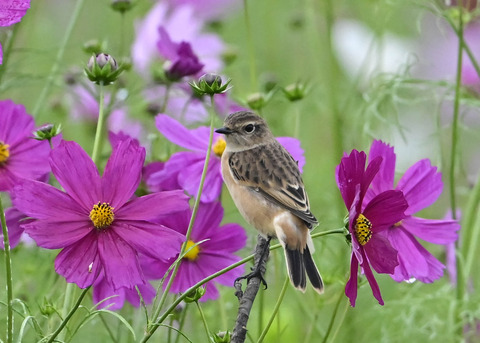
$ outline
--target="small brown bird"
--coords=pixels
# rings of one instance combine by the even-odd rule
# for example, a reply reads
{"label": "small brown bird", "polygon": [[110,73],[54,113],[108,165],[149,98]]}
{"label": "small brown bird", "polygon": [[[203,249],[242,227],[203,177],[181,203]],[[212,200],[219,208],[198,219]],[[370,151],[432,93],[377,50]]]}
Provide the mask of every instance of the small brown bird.
{"label": "small brown bird", "polygon": [[323,293],[323,282],[311,254],[315,251],[309,231],[319,223],[310,211],[308,198],[297,163],[279,142],[273,136],[264,119],[253,113],[245,111],[240,111],[229,115],[225,120],[224,126],[215,132],[225,134],[226,148],[222,156],[222,173],[224,180],[235,203],[243,217],[263,235],[269,238],[277,237],[284,248],[289,276],[294,287],[304,292],[306,288],[306,274],[316,292]]}

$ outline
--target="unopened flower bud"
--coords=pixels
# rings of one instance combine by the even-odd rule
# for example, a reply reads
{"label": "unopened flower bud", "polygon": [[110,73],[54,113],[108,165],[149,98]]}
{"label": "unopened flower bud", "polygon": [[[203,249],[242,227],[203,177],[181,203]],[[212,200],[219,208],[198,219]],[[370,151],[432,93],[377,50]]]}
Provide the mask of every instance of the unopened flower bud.
{"label": "unopened flower bud", "polygon": [[189,293],[184,299],[185,302],[188,303],[196,302],[205,294],[206,290],[206,289],[202,287],[199,287]]}
{"label": "unopened flower bud", "polygon": [[264,93],[257,92],[249,95],[246,100],[247,103],[250,108],[257,111],[260,110],[265,107],[268,102],[269,98],[270,99],[268,95]]}
{"label": "unopened flower bud", "polygon": [[95,39],[87,41],[83,45],[83,51],[91,55],[92,54],[100,54],[105,48],[105,44]]}
{"label": "unopened flower bud", "polygon": [[227,47],[227,48],[222,54],[222,59],[227,66],[232,64],[237,58],[238,57],[238,53],[237,49],[229,47]]}
{"label": "unopened flower bud", "polygon": [[230,331],[221,331],[223,332],[215,333],[213,334],[213,338],[215,343],[229,343],[231,340],[231,335]]}
{"label": "unopened flower bud", "polygon": [[111,5],[112,9],[121,13],[125,13],[125,12],[130,10],[133,6],[132,1],[130,0],[113,0],[111,3]]}
{"label": "unopened flower bud", "polygon": [[49,317],[53,314],[58,312],[57,311],[51,302],[45,297],[44,296],[43,303],[39,306],[40,308],[40,312],[44,315],[48,317]]}
{"label": "unopened flower bud", "polygon": [[294,102],[300,100],[304,98],[308,91],[307,87],[305,84],[297,82],[298,83],[291,84],[284,88],[282,88],[282,90],[284,94],[289,101]]}
{"label": "unopened flower bud", "polygon": [[61,133],[61,124],[46,124],[34,132],[33,131],[34,139],[39,140],[50,140],[54,137]]}
{"label": "unopened flower bud", "polygon": [[101,53],[91,57],[85,69],[85,72],[90,80],[98,84],[108,85],[114,82],[125,68],[123,66],[119,67],[115,59],[111,55],[103,53]]}
{"label": "unopened flower bud", "polygon": [[219,94],[223,93],[230,89],[229,86],[231,79],[227,80],[227,82],[222,85],[222,80],[220,76],[215,74],[206,74],[199,78],[197,83],[194,82],[190,83],[190,85],[197,96],[202,96],[206,94],[210,95]]}

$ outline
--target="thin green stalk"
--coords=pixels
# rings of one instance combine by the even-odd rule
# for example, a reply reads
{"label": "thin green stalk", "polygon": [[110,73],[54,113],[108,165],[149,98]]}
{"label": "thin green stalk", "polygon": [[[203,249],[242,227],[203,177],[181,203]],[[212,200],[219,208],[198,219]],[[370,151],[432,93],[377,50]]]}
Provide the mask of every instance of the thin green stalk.
{"label": "thin green stalk", "polygon": [[[187,313],[188,304],[186,304],[186,305],[182,312],[179,323],[178,330],[180,331],[183,329]],[[175,343],[178,343],[178,341],[181,336],[179,333],[177,333],[175,341]]]}
{"label": "thin green stalk", "polygon": [[[65,293],[64,303],[62,309],[61,316],[62,314],[62,319],[66,317],[68,314],[69,309],[71,306],[72,297],[75,289],[75,285],[72,283],[67,283]],[[60,334],[60,339],[63,341],[65,337],[66,333],[67,332],[62,332],[61,336]]]}
{"label": "thin green stalk", "polygon": [[345,318],[347,312],[350,307],[349,302],[345,300],[345,304],[344,309],[336,327],[335,332],[334,332],[330,341],[332,343],[334,342],[338,334],[338,333],[342,327],[343,322]]}
{"label": "thin green stalk", "polygon": [[281,291],[274,308],[271,316],[259,338],[257,342],[258,343],[262,343],[272,324],[279,310],[280,306],[282,302],[287,289],[289,283],[289,279],[288,276],[287,276],[282,287]]}
{"label": "thin green stalk", "polygon": [[247,32],[247,40],[249,56],[249,63],[250,77],[252,91],[257,89],[257,77],[256,64],[254,50],[254,46],[251,28],[251,24],[249,14],[247,0],[243,1],[244,8],[244,12],[245,24]]}
{"label": "thin green stalk", "polygon": [[64,319],[60,325],[50,337],[47,343],[49,343],[53,342],[58,335],[63,329],[74,314],[80,305],[83,299],[89,290],[91,286],[87,286],[89,287],[85,288],[77,300],[73,307],[68,314]]}
{"label": "thin green stalk", "polygon": [[6,222],[5,215],[2,202],[0,196],[0,218],[2,229],[4,245],[4,251],[6,275],[7,304],[7,314],[6,343],[13,343],[13,293],[12,270],[9,237]]}
{"label": "thin green stalk", "polygon": [[93,162],[98,166],[100,152],[102,144],[104,131],[105,131],[106,113],[104,109],[104,85],[100,83],[99,88],[99,113],[97,125],[92,157]]}
{"label": "thin green stalk", "polygon": [[160,113],[164,113],[166,109],[169,100],[169,96],[171,88],[171,84],[167,82],[165,92],[163,100],[163,102],[162,106],[160,110]]}
{"label": "thin green stalk", "polygon": [[[147,330],[144,336],[141,341],[141,343],[144,343],[148,341],[152,335],[160,325],[168,316],[183,300],[188,294],[195,290],[209,281],[214,279],[219,276],[229,271],[254,259],[254,254],[252,254],[247,257],[217,272],[196,283],[188,289],[175,300],[157,320],[152,326],[151,329]],[[317,232],[316,234],[312,234],[312,239],[315,238],[332,234],[344,234],[344,228],[340,228],[321,232]],[[271,251],[279,248],[283,246],[280,244],[275,244],[268,249]]]}
{"label": "thin green stalk", "polygon": [[207,337],[207,342],[211,342],[211,337],[212,337],[209,329],[208,326],[204,313],[198,301],[195,302],[199,311],[203,322]]}
{"label": "thin green stalk", "polygon": [[[210,159],[213,141],[214,123],[214,117],[213,113],[210,113],[210,130],[209,141],[199,186],[192,211],[192,213],[188,227],[185,240],[183,244],[180,252],[180,256],[183,255],[186,250],[188,242],[190,238],[193,227],[198,210],[205,180]],[[179,260],[175,266],[165,289],[163,293],[158,306],[153,316],[154,320],[158,317],[161,310],[165,302],[166,298],[180,266],[181,260]],[[213,104],[213,95],[211,100]]]}
{"label": "thin green stalk", "polygon": [[50,90],[54,80],[55,76],[58,72],[59,68],[65,52],[66,46],[70,40],[73,29],[78,19],[79,15],[84,3],[84,0],[78,0],[74,2],[76,4],[71,18],[70,18],[68,27],[67,28],[62,42],[59,48],[53,65],[45,84],[42,88],[42,90],[33,110],[33,116],[36,117],[40,109],[43,105],[46,98]]}
{"label": "thin green stalk", "polygon": [[339,307],[344,296],[343,291],[338,298],[338,299],[335,306],[334,311],[332,315],[330,320],[329,325],[326,332],[322,342],[325,343],[327,342],[330,334],[332,330],[336,317]]}
{"label": "thin green stalk", "polygon": [[17,33],[19,25],[18,24],[13,27],[12,31],[8,34],[7,39],[5,46],[3,50],[3,61],[1,66],[0,67],[0,84],[1,86],[1,81],[5,72],[12,50],[14,41],[15,41],[15,37]]}
{"label": "thin green stalk", "polygon": [[[463,51],[463,43],[464,39],[463,36],[464,30],[463,15],[462,17],[463,10],[460,4],[459,8],[458,43],[457,58],[456,79],[455,90],[454,107],[452,128],[451,145],[450,168],[449,173],[450,201],[452,218],[456,219],[456,212],[457,208],[456,205],[455,186],[456,158],[458,138],[458,122],[460,103],[461,77],[462,75]],[[457,325],[458,329],[457,333],[459,338],[463,336],[463,324],[462,326],[463,319],[462,312],[465,289],[461,284],[457,284],[457,290],[456,294],[457,302],[457,318],[458,322]],[[463,268],[461,259],[457,259],[457,270]]]}

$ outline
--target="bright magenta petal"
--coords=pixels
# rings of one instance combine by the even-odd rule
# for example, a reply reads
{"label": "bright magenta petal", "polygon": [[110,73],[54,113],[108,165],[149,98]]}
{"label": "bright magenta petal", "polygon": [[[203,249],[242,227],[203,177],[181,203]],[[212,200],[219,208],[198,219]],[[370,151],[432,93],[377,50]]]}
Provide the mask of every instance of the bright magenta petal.
{"label": "bright magenta petal", "polygon": [[115,231],[110,228],[106,230],[102,231],[97,234],[98,250],[102,264],[104,268],[106,280],[116,289],[123,287],[134,287],[134,286],[145,282],[139,265],[137,253],[127,242],[117,235]]}
{"label": "bright magenta petal", "polygon": [[348,298],[349,298],[351,306],[354,307],[356,302],[358,287],[358,261],[354,254],[352,254],[351,257],[350,276],[345,288],[345,293]]}
{"label": "bright magenta petal", "polygon": [[9,26],[14,24],[20,22],[23,17],[26,13],[26,12],[30,7],[30,0],[2,0],[0,7],[0,26]]}
{"label": "bright magenta petal", "polygon": [[91,232],[93,229],[93,224],[87,221],[77,222],[53,222],[44,220],[42,221],[36,221],[24,225],[24,229],[31,238],[34,239],[38,246],[49,249],[56,249],[63,248],[76,243]]}
{"label": "bright magenta petal", "polygon": [[387,144],[383,142],[378,140],[374,140],[371,146],[368,157],[369,163],[375,159],[375,158],[380,157],[383,159],[378,172],[376,176],[371,183],[371,187],[375,195],[388,190],[392,190],[394,185],[395,169],[396,157],[394,152],[394,148]]}
{"label": "bright magenta petal", "polygon": [[[156,125],[158,130],[170,141],[182,147],[193,151],[202,152],[206,152],[208,145],[209,129],[205,127],[194,130],[189,130],[180,123],[167,115],[159,114],[156,118]],[[199,129],[203,129],[200,132]]]}
{"label": "bright magenta petal", "polygon": [[100,177],[97,169],[92,160],[80,146],[76,142],[68,141],[63,141],[58,147],[51,152],[50,161],[53,173],[60,184],[71,197],[82,206],[83,210],[89,213],[92,209],[93,205],[102,200],[100,184]]}
{"label": "bright magenta petal", "polygon": [[402,226],[405,230],[423,240],[437,244],[448,244],[456,241],[458,237],[457,231],[460,229],[460,224],[454,220],[434,220],[412,217],[406,217],[402,222]]}
{"label": "bright magenta petal", "polygon": [[145,157],[145,149],[141,147],[134,140],[128,139],[121,142],[114,147],[112,154],[107,163],[104,174],[102,178],[102,182],[103,194],[102,201],[109,203],[113,208],[118,208],[127,202],[132,196],[138,187],[141,180],[141,174]]}
{"label": "bright magenta petal", "polygon": [[398,266],[397,252],[392,246],[389,242],[386,237],[383,236],[383,232],[374,232],[372,239],[363,247],[365,251],[371,266],[378,273],[393,274],[396,266]]}
{"label": "bright magenta petal", "polygon": [[13,202],[16,207],[28,216],[38,219],[45,220],[52,222],[75,222],[89,220],[89,212],[86,211],[75,201],[68,195],[54,187],[47,184],[36,181],[31,181],[25,180],[15,187],[12,193]]}
{"label": "bright magenta petal", "polygon": [[443,188],[443,184],[441,178],[441,173],[437,171],[437,167],[432,166],[427,158],[416,163],[406,171],[402,178],[398,181],[397,190],[402,190],[409,205],[406,215],[411,215],[433,204],[438,198],[442,192]]}
{"label": "bright magenta petal", "polygon": [[[362,264],[362,268],[368,281],[371,288],[374,296],[376,298],[380,305],[384,305],[384,302],[382,298],[380,290],[372,271],[371,270],[369,265],[368,262]],[[364,262],[367,261],[365,254],[363,257],[364,258]]]}
{"label": "bright magenta petal", "polygon": [[91,286],[102,270],[102,265],[98,254],[96,238],[96,232],[91,232],[91,233],[78,242],[62,250],[57,257],[55,261],[55,271],[66,278],[67,282],[76,283],[80,288]]}
{"label": "bright magenta petal", "polygon": [[368,203],[363,212],[364,215],[369,219],[372,224],[372,231],[377,232],[384,230],[401,221],[405,216],[404,211],[407,209],[408,205],[401,191],[390,190],[381,193],[375,197]]}
{"label": "bright magenta petal", "polygon": [[175,190],[173,191],[166,191],[155,193],[132,199],[116,211],[115,212],[116,219],[123,220],[135,220],[148,221],[156,219],[157,217],[189,209],[189,197],[180,190]]}

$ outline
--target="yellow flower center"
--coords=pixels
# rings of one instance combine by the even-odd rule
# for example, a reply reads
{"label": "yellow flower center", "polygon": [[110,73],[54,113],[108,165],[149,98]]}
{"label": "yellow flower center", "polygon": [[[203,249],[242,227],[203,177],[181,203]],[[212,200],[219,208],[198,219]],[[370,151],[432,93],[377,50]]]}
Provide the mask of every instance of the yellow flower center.
{"label": "yellow flower center", "polygon": [[9,145],[6,144],[1,141],[0,142],[0,164],[2,164],[6,162],[10,155],[9,149]]}
{"label": "yellow flower center", "polygon": [[221,157],[226,147],[226,142],[223,138],[219,138],[214,144],[212,148],[213,152],[219,157]]}
{"label": "yellow flower center", "polygon": [[115,209],[108,204],[110,203],[105,203],[97,202],[99,203],[94,205],[90,213],[89,217],[93,223],[95,228],[102,229],[106,228],[112,224],[114,220],[114,214],[113,209]]}
{"label": "yellow flower center", "polygon": [[195,242],[188,240],[187,242],[186,249],[187,253],[184,256],[184,258],[186,258],[191,261],[195,261],[198,257],[200,250],[197,244],[195,247]]}
{"label": "yellow flower center", "polygon": [[371,222],[362,214],[360,214],[356,220],[355,227],[355,235],[359,244],[364,245],[372,238],[372,229],[371,231],[372,226]]}

